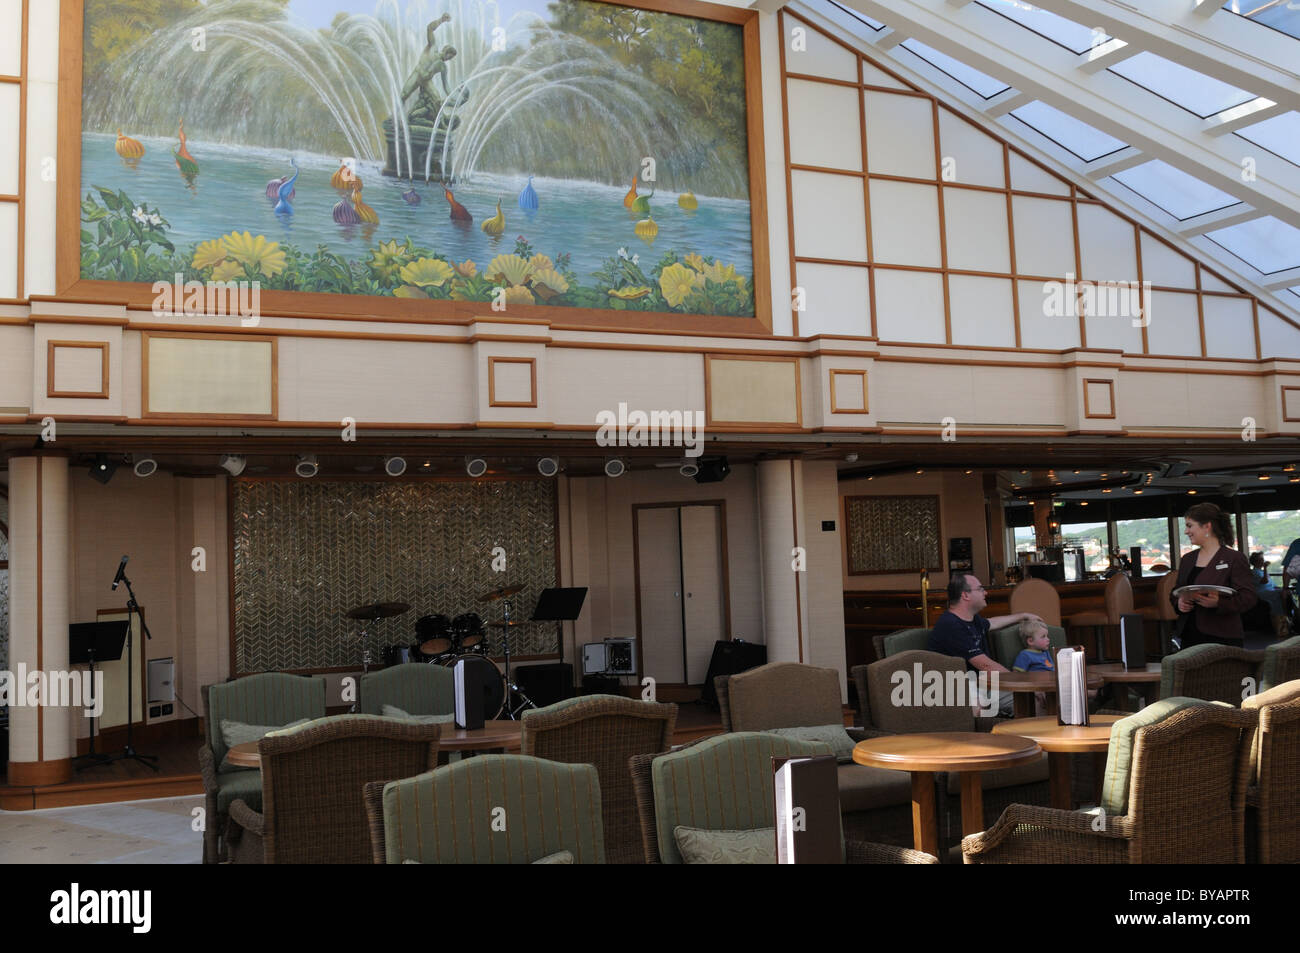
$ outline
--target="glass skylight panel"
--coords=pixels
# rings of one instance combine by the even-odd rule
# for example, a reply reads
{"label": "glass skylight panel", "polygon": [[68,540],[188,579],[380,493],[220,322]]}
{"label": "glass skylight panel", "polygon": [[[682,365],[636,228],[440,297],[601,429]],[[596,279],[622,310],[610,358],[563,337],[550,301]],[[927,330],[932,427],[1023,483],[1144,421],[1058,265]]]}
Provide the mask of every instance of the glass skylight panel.
{"label": "glass skylight panel", "polygon": [[829,7],[833,8],[830,12],[835,19],[843,24],[845,16],[858,23],[867,26],[872,30],[877,32],[883,29],[885,25],[862,13],[841,5],[833,0],[828,0]]}
{"label": "glass skylight panel", "polygon": [[980,0],[979,5],[1016,22],[1028,29],[1078,54],[1086,52],[1095,46],[1112,38],[1103,31],[1097,31],[1051,12],[1039,9],[1018,0]]}
{"label": "glass skylight panel", "polygon": [[1243,138],[1295,164],[1300,166],[1300,112],[1292,111],[1268,119],[1240,130],[1237,134]]}
{"label": "glass skylight panel", "polygon": [[1180,220],[1189,218],[1239,203],[1238,199],[1160,160],[1153,160],[1139,166],[1114,174],[1113,178],[1147,200]]}
{"label": "glass skylight panel", "polygon": [[1009,114],[1085,161],[1092,161],[1126,147],[1125,143],[1041,101],[1034,101],[1009,113]]}
{"label": "glass skylight panel", "polygon": [[933,66],[986,99],[1010,89],[1009,85],[975,69],[956,59],[911,38],[900,44],[904,49],[925,60]]}
{"label": "glass skylight panel", "polygon": [[1142,52],[1110,68],[1110,71],[1203,118],[1255,99],[1255,95],[1149,52]]}
{"label": "glass skylight panel", "polygon": [[1253,22],[1279,31],[1300,39],[1300,5],[1291,0],[1232,0],[1224,5],[1223,9],[1242,16]]}
{"label": "glass skylight panel", "polygon": [[1300,230],[1273,217],[1269,216],[1206,233],[1206,237],[1266,275],[1300,266]]}

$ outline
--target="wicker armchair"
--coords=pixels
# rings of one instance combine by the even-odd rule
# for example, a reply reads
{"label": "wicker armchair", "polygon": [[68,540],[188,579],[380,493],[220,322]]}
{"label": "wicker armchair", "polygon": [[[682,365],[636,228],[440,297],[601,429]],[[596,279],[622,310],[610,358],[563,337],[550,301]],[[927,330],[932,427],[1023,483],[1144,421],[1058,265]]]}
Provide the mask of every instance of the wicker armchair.
{"label": "wicker armchair", "polygon": [[522,754],[564,763],[591,764],[597,768],[600,784],[607,863],[642,863],[644,858],[633,789],[627,766],[629,757],[641,753],[657,754],[668,750],[677,716],[677,705],[647,702],[611,695],[593,695],[566,700],[542,709],[526,711],[522,719]]}
{"label": "wicker armchair", "polygon": [[1259,710],[1259,725],[1251,743],[1247,801],[1247,821],[1246,834],[1248,859],[1262,863],[1300,863],[1300,679],[1275,687],[1243,701],[1243,709]]}
{"label": "wicker armchair", "polygon": [[1045,807],[1012,804],[990,829],[962,840],[965,863],[1241,863],[1244,859],[1244,812],[1248,759],[1242,752],[1242,735],[1254,730],[1256,714],[1187,697],[1160,701],[1117,723],[1112,730],[1102,807],[1105,814],[1063,811]]}
{"label": "wicker armchair", "polygon": [[1218,644],[1199,644],[1165,657],[1161,663],[1162,669],[1160,698],[1181,696],[1221,702],[1238,707],[1245,696],[1247,686],[1257,685],[1265,652]]}
{"label": "wicker armchair", "polygon": [[[646,863],[683,864],[673,832],[679,826],[716,830],[753,830],[775,827],[772,757],[829,755],[830,747],[819,743],[793,740],[766,733],[736,732],[704,738],[663,755],[636,755],[629,759]],[[938,863],[936,858],[909,848],[848,840],[845,853],[848,863]]]}
{"label": "wicker armchair", "polygon": [[325,716],[325,684],[323,679],[276,673],[259,673],[223,683],[204,686],[201,691],[207,740],[199,751],[200,770],[205,792],[205,824],[202,859],[204,863],[217,863],[224,859],[225,851],[223,840],[230,804],[239,797],[255,809],[262,806],[261,773],[255,770],[222,770],[227,750],[219,723],[224,719],[248,724],[281,726],[303,718],[319,718]]}
{"label": "wicker armchair", "polygon": [[[764,665],[733,676],[720,676],[715,679],[724,731],[755,732],[776,729],[844,724],[839,673],[833,669],[785,662]],[[846,837],[904,845],[912,844],[910,777],[905,773],[849,763],[838,765],[841,806]],[[845,728],[856,742],[880,733],[866,729]]]}
{"label": "wicker armchair", "polygon": [[1259,688],[1261,692],[1266,691],[1284,683],[1300,679],[1300,635],[1268,646],[1264,650],[1264,660],[1261,668]]}
{"label": "wicker armchair", "polygon": [[370,863],[371,848],[363,798],[363,785],[417,775],[435,768],[441,724],[422,725],[364,714],[337,716],[321,719],[263,739],[258,745],[262,760],[263,792],[261,813],[239,798],[230,805],[229,850],[232,861],[239,863]]}
{"label": "wicker armchair", "polygon": [[454,710],[454,671],[444,666],[421,663],[404,663],[364,674],[360,680],[359,711],[365,714],[382,715],[383,705],[388,704],[416,716],[452,714]]}
{"label": "wicker armchair", "polygon": [[393,864],[408,862],[455,864],[482,863],[531,863],[567,849],[577,863],[605,863],[600,784],[595,766],[563,764],[524,755],[479,755],[405,780],[366,784],[364,793],[373,862]]}

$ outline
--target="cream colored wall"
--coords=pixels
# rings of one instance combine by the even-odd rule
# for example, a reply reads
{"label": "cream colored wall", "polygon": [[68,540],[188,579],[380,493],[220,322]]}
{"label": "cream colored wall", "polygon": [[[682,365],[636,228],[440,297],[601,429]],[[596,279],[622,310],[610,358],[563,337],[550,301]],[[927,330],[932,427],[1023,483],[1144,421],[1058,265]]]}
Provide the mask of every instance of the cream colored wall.
{"label": "cream colored wall", "polygon": [[941,550],[943,573],[931,573],[931,588],[938,588],[946,583],[948,541],[954,537],[972,537],[974,572],[987,583],[989,576],[985,505],[981,474],[977,471],[969,475],[956,471],[946,471],[848,480],[839,483],[842,567],[844,591],[895,589],[919,590],[919,573],[906,573],[871,575],[849,575],[848,570],[847,547],[847,526],[843,497],[866,495],[936,495],[940,496]]}
{"label": "cream colored wall", "polygon": [[[842,545],[843,523],[839,513],[839,490],[834,461],[809,461],[803,463],[803,504],[804,530],[802,538],[807,558],[806,580],[807,624],[805,661],[813,665],[835,668],[840,672],[842,689],[847,693],[847,675],[845,650],[842,575]],[[829,532],[821,527],[824,521],[834,521],[835,530]]]}

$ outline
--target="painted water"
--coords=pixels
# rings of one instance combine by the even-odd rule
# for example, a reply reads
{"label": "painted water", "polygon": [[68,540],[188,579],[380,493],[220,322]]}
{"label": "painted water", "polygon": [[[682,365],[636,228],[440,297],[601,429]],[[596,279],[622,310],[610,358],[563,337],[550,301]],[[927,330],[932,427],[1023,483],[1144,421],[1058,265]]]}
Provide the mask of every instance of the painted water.
{"label": "painted water", "polygon": [[[379,242],[407,238],[458,261],[468,258],[482,264],[497,255],[512,252],[517,236],[524,236],[537,252],[553,257],[568,252],[580,281],[586,285],[592,272],[621,249],[652,263],[669,251],[718,259],[749,276],[751,255],[749,202],[698,195],[699,209],[691,213],[678,206],[679,193],[657,192],[648,200],[659,231],[652,246],[637,236],[634,225],[646,216],[624,208],[624,198],[638,168],[632,165],[622,188],[582,180],[532,179],[540,207],[530,215],[519,207],[518,199],[528,176],[479,173],[469,182],[453,189],[454,198],[473,214],[473,223],[453,223],[441,185],[399,181],[380,175],[381,163],[358,161],[356,170],[364,185],[361,199],[378,213],[379,225],[339,225],[331,214],[342,195],[329,181],[340,165],[339,157],[265,150],[188,140],[189,149],[202,170],[188,185],[170,156],[176,140],[139,137],[147,152],[134,168],[114,151],[115,136],[83,134],[82,174],[83,194],[96,186],[120,190],[136,202],[156,207],[171,226],[167,238],[181,250],[235,231],[246,231],[311,252],[320,244],[350,260],[364,259]],[[277,214],[265,194],[268,181],[292,174],[290,155],[301,168],[290,213]],[[502,236],[494,238],[482,231],[481,222],[495,215],[498,198],[506,220]],[[402,194],[413,188],[422,201],[409,205]],[[639,193],[648,194],[652,186],[639,182]]]}

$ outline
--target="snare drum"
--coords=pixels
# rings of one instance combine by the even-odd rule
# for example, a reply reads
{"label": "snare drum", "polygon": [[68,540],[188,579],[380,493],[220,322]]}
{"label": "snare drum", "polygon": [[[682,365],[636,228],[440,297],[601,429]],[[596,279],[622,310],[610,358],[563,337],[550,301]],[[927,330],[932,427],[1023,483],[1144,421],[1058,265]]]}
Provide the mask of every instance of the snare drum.
{"label": "snare drum", "polygon": [[442,657],[453,651],[454,645],[451,636],[451,623],[447,616],[442,614],[434,614],[421,617],[415,624],[417,642],[411,649],[413,660],[423,662],[429,662]]}
{"label": "snare drum", "polygon": [[503,673],[492,660],[483,655],[475,653],[466,653],[445,658],[439,663],[451,669],[458,661],[465,660],[468,666],[479,666],[483,672],[484,689],[483,694],[484,716],[485,720],[497,719],[502,713],[505,707],[506,685]]}
{"label": "snare drum", "polygon": [[457,651],[461,652],[472,651],[480,653],[485,651],[487,647],[485,640],[485,627],[480,617],[474,613],[466,613],[456,617],[451,623],[451,637],[456,644]]}

